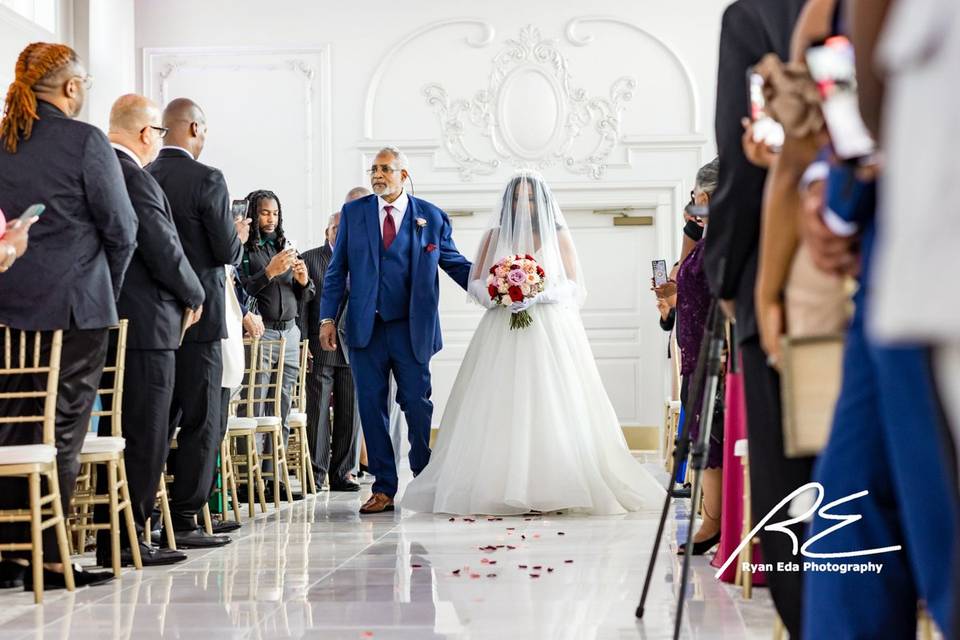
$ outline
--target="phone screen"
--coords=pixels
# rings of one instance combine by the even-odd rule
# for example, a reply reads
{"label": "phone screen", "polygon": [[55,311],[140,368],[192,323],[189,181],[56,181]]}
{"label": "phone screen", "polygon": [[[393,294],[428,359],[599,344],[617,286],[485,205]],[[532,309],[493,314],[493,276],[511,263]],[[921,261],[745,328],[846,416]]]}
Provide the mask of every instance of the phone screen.
{"label": "phone screen", "polygon": [[668,279],[667,269],[665,260],[653,260],[652,262],[654,285],[657,287],[661,286],[667,283]]}
{"label": "phone screen", "polygon": [[19,219],[22,220],[27,221],[33,218],[39,217],[45,210],[45,205],[41,204],[35,204],[30,206],[20,215]]}
{"label": "phone screen", "polygon": [[246,217],[248,209],[248,202],[245,198],[241,200],[233,200],[231,207],[231,214],[234,220],[238,220]]}
{"label": "phone screen", "polygon": [[747,72],[747,80],[750,110],[750,118],[753,123],[753,138],[755,142],[763,142],[774,151],[778,151],[783,145],[785,134],[782,126],[767,114],[765,99],[763,94],[764,80],[762,76],[754,71],[752,67]]}
{"label": "phone screen", "polygon": [[835,153],[841,158],[847,160],[869,156],[875,151],[875,144],[860,115],[857,94],[854,49],[847,37],[837,36],[828,39],[821,45],[810,47],[805,55],[808,68],[818,87],[822,100],[822,110]]}

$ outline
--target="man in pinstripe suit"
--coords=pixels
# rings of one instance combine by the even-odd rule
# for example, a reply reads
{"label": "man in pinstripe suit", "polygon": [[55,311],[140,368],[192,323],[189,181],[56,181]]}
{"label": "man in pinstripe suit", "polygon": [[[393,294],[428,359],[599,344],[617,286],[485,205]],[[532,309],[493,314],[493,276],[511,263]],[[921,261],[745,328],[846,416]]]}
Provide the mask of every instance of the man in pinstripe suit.
{"label": "man in pinstripe suit", "polygon": [[[330,491],[359,491],[359,486],[350,475],[356,457],[358,422],[355,418],[354,385],[350,368],[340,342],[336,351],[325,351],[320,347],[319,336],[320,323],[319,294],[300,311],[299,319],[302,335],[308,335],[312,363],[307,376],[307,428],[309,444],[318,486],[322,486],[328,474]],[[325,245],[304,252],[301,257],[305,261],[311,278],[317,285],[319,293],[322,289],[324,274],[331,258],[340,216],[339,211],[330,216],[326,232]],[[330,414],[331,398],[333,402],[332,432]],[[336,321],[342,321],[344,311],[342,307]]]}

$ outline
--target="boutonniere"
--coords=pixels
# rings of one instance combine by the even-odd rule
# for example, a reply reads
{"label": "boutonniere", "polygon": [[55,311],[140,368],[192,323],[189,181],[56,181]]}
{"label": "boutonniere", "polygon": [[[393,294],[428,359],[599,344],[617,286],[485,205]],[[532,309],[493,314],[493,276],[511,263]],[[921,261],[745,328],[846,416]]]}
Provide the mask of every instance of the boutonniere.
{"label": "boutonniere", "polygon": [[427,253],[431,253],[436,250],[436,245],[432,243],[429,243],[425,248],[425,252]]}
{"label": "boutonniere", "polygon": [[419,217],[415,219],[416,225],[417,223],[418,230],[425,228],[427,225],[427,220],[424,218],[419,218]]}

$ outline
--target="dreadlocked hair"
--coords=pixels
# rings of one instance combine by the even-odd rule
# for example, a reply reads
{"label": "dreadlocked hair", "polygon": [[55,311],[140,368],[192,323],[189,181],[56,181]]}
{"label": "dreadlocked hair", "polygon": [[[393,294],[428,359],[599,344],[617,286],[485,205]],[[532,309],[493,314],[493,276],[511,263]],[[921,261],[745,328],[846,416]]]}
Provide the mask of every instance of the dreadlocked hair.
{"label": "dreadlocked hair", "polygon": [[11,153],[16,153],[19,141],[30,139],[34,122],[39,119],[37,111],[37,99],[34,87],[53,76],[68,65],[77,63],[79,59],[75,51],[66,45],[38,42],[28,45],[19,55],[15,69],[15,77],[7,92],[3,121],[0,125],[0,139],[7,150]]}
{"label": "dreadlocked hair", "polygon": [[278,221],[276,229],[276,246],[281,250],[285,244],[285,237],[282,224],[283,220],[281,202],[274,192],[267,190],[255,190],[246,196],[248,202],[247,217],[252,220],[248,240],[245,246],[248,252],[260,251],[261,247],[261,235],[259,226],[259,208],[262,201],[269,199],[276,201],[278,210]]}

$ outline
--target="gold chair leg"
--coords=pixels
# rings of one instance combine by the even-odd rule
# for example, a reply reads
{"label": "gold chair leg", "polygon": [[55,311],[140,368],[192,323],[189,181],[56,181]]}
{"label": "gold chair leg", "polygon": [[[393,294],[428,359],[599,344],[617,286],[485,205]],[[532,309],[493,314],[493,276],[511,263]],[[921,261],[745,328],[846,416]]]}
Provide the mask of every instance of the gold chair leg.
{"label": "gold chair leg", "polygon": [[303,452],[303,464],[308,483],[312,494],[317,494],[318,490],[312,464],[312,455],[307,444],[309,442],[306,436],[304,427],[303,432],[305,437],[300,441],[304,443],[302,450]]}
{"label": "gold chair leg", "polygon": [[124,512],[128,539],[130,542],[131,554],[135,570],[141,570],[143,567],[139,544],[136,543],[137,539],[136,528],[133,515],[133,506],[129,491],[124,459],[121,456],[118,466],[120,485],[120,492],[122,501],[125,505]]}
{"label": "gold chair leg", "polygon": [[165,474],[161,471],[160,490],[161,497],[160,502],[161,515],[163,522],[163,526],[165,530],[168,546],[170,549],[175,551],[177,548],[173,529],[172,516],[170,508],[166,486],[166,481]]}
{"label": "gold chair leg", "polygon": [[257,486],[255,479],[254,456],[255,439],[249,435],[244,437],[246,445],[247,475],[249,517],[252,519],[255,517],[255,505]]}
{"label": "gold chair leg", "polygon": [[[219,513],[222,521],[226,522],[229,509],[228,502],[229,489],[228,484],[229,479],[227,471],[227,453],[226,438],[224,438],[219,448],[220,468],[220,502]],[[230,499],[233,499],[231,494]]]}
{"label": "gold chair leg", "polygon": [[75,590],[75,584],[67,531],[66,518],[62,508],[58,476],[55,468],[48,476],[48,486],[53,497],[51,504],[54,517],[58,522],[54,525],[59,550],[64,571],[64,578],[67,591],[71,592]]}
{"label": "gold chair leg", "polygon": [[108,461],[106,465],[108,477],[108,487],[110,518],[110,534],[112,546],[112,564],[113,572],[116,577],[120,577],[122,567],[120,553],[120,542],[119,503],[117,469],[117,463],[114,461]]}
{"label": "gold chair leg", "polygon": [[273,443],[272,451],[273,469],[273,483],[274,502],[275,509],[280,510],[280,483],[281,479],[280,472],[280,445],[279,447],[280,437],[278,431],[272,431],[270,435]]}
{"label": "gold chair leg", "polygon": [[227,469],[229,481],[229,487],[231,499],[231,504],[236,522],[241,523],[241,511],[239,503],[237,499],[237,482],[232,459],[229,454],[226,459],[227,461]]}
{"label": "gold chair leg", "polygon": [[785,636],[785,628],[782,620],[778,614],[775,617],[773,633],[773,640],[783,640]]}
{"label": "gold chair leg", "polygon": [[[288,504],[293,502],[292,491],[290,479],[290,473],[287,460],[286,449],[282,441],[282,433],[277,433],[277,443],[275,448],[278,452],[278,457],[279,461],[282,466],[282,471],[280,466],[275,467],[275,474],[279,474],[282,480],[286,495]],[[301,492],[306,491],[302,485]]]}
{"label": "gold chair leg", "polygon": [[[41,604],[43,600],[44,583],[43,578],[43,544],[42,540],[40,474],[35,472],[28,475],[30,514],[31,542],[31,553],[35,604]],[[69,563],[68,556],[65,563]]]}
{"label": "gold chair leg", "polygon": [[203,525],[205,530],[208,535],[213,535],[212,521],[210,509],[208,502],[205,502],[201,512],[203,520]]}

